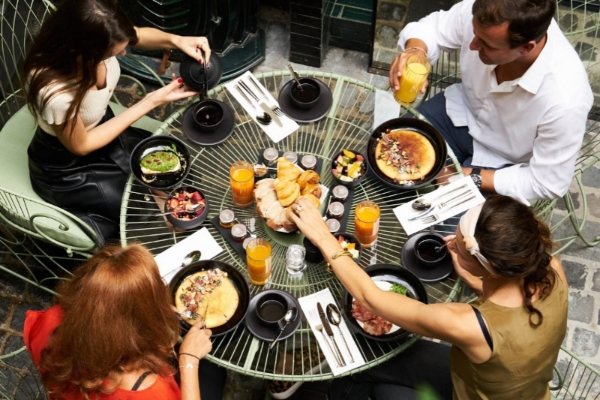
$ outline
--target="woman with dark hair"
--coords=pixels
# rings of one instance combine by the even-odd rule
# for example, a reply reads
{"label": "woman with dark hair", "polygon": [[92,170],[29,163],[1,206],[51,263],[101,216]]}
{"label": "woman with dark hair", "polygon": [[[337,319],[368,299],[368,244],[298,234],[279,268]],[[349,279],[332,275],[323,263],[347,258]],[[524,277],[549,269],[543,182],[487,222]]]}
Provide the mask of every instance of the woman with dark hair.
{"label": "woman with dark hair", "polygon": [[329,394],[330,399],[396,398],[415,399],[418,394],[415,389],[423,385],[432,387],[442,399],[550,399],[549,383],[566,330],[568,293],[565,275],[560,262],[550,254],[553,245],[548,227],[536,218],[531,208],[507,196],[493,195],[483,204],[468,211],[460,220],[456,235],[446,238],[457,274],[480,296],[473,304],[447,303],[426,305],[408,297],[379,289],[364,271],[341,248],[337,240],[330,233],[317,209],[308,201],[300,198],[294,206],[293,220],[312,242],[317,245],[344,286],[365,309],[416,334],[443,340],[452,344],[451,348],[443,344],[422,340],[394,358],[367,371],[334,381]]}
{"label": "woman with dark hair", "polygon": [[181,79],[175,79],[169,84],[145,96],[141,101],[115,116],[108,105],[121,72],[115,55],[124,55],[128,45],[143,49],[176,48],[201,62],[200,49],[204,51],[208,63],[211,50],[205,37],[182,37],[162,32],[153,28],[136,28],[113,0],[63,0],[55,12],[46,18],[25,59],[22,74],[22,83],[25,89],[27,102],[39,125],[28,150],[31,182],[34,190],[44,199],[77,215],[98,233],[101,246],[108,239],[117,237],[122,194],[126,180],[131,172],[129,162],[131,152],[136,144],[150,133],[129,126],[156,107],[174,101],[186,98],[197,93],[185,89]]}
{"label": "woman with dark hair", "polygon": [[[207,385],[202,391],[207,399],[220,398],[225,376],[205,376],[204,367],[200,361],[211,350],[210,329],[203,329],[203,323],[197,323],[188,332],[179,349],[178,362],[181,384],[179,388],[173,377],[175,370],[172,364],[176,357],[174,351],[179,335],[179,322],[170,304],[168,290],[163,281],[153,257],[142,245],[131,245],[126,248],[107,246],[98,252],[85,264],[75,271],[73,278],[60,284],[57,291],[56,305],[45,311],[27,311],[24,328],[25,344],[41,374],[43,383],[51,399],[127,399],[131,400],[162,399],[200,399],[199,367]],[[214,374],[209,365],[208,374]]]}

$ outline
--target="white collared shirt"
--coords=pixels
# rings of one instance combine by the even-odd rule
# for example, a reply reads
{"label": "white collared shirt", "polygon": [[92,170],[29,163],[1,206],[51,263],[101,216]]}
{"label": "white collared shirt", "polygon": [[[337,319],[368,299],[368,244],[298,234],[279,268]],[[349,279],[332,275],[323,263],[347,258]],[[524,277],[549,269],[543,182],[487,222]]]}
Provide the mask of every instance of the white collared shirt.
{"label": "white collared shirt", "polygon": [[575,162],[581,146],[586,127],[588,113],[593,103],[593,96],[584,67],[573,47],[564,36],[554,19],[548,30],[547,42],[536,60],[521,78],[498,85],[493,65],[485,65],[479,58],[478,52],[470,50],[469,46],[474,37],[472,21],[472,7],[475,0],[466,0],[445,11],[435,12],[417,22],[406,25],[399,38],[399,45],[403,48],[409,38],[419,38],[428,45],[428,58],[434,63],[439,57],[441,51],[460,51],[460,64],[462,83],[450,86],[446,91],[446,111],[455,126],[467,126],[473,139],[474,151],[472,165],[497,168],[507,164],[515,164],[495,171],[494,184],[497,193],[508,195],[528,204],[528,199],[555,199],[565,194],[573,177]]}

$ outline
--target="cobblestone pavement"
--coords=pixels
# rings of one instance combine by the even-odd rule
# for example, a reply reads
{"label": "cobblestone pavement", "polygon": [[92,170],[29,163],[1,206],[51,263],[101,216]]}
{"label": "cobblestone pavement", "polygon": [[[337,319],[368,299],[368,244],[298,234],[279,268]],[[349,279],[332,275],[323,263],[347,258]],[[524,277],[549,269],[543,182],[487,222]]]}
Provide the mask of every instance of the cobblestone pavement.
{"label": "cobblestone pavement", "polygon": [[[600,247],[588,248],[581,241],[577,241],[561,256],[570,286],[568,333],[563,345],[600,370]],[[25,312],[29,309],[43,309],[51,305],[51,295],[31,287],[5,273],[0,273],[0,354],[7,355],[23,347],[22,331]],[[289,22],[286,13],[276,10],[262,8],[260,24],[266,33],[267,54],[265,62],[256,68],[254,72],[285,69],[289,52]],[[0,368],[0,391],[8,394],[6,398],[23,399],[46,398],[39,391],[39,383],[27,352],[23,352],[7,358],[6,365]],[[331,47],[327,53],[322,70],[350,76],[370,83],[382,89],[387,88],[387,78],[367,73],[369,55]],[[600,164],[596,167],[592,167],[582,175],[586,193],[586,199],[590,210],[585,230],[589,237],[600,234]],[[224,398],[228,400],[264,399],[266,382],[230,372]],[[291,399],[324,399],[329,382],[305,383]],[[559,204],[552,217],[555,222],[565,215],[564,204]],[[554,235],[561,237],[572,234],[572,228],[564,224]],[[572,190],[577,208],[582,202],[577,186],[573,185]],[[293,64],[294,68],[310,70],[314,68]],[[4,264],[10,264],[11,260],[0,260]]]}

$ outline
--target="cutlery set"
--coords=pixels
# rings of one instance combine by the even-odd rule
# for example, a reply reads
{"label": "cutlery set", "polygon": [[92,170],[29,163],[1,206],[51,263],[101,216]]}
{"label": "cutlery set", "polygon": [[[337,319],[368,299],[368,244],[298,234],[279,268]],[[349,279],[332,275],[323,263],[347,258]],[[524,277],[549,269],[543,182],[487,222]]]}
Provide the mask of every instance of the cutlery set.
{"label": "cutlery set", "polygon": [[354,363],[354,359],[340,326],[341,320],[341,316],[337,307],[333,304],[329,304],[327,307],[327,316],[321,304],[322,303],[317,303],[317,310],[313,309],[309,311],[309,316],[314,323],[315,329],[321,333],[325,342],[335,359],[338,367],[343,367],[347,365],[343,355],[337,342],[331,324],[335,325],[339,331],[339,335],[342,339],[350,359],[349,362],[350,364]]}
{"label": "cutlery set", "polygon": [[[257,122],[263,125],[269,125],[273,120],[278,126],[282,127],[283,123],[280,117],[284,116],[283,112],[278,106],[270,107],[267,103],[269,100],[269,94],[264,91],[258,82],[256,82],[254,76],[249,76],[248,81],[254,88],[254,90],[241,78],[235,86],[237,90],[247,102],[260,112],[256,117]],[[262,110],[263,114],[259,114]]]}
{"label": "cutlery set", "polygon": [[[466,184],[456,188],[433,199],[429,203],[425,200],[421,198],[416,200],[413,204],[413,208],[418,209],[430,208],[414,217],[408,218],[408,221],[420,221],[424,224],[427,224],[441,220],[441,213],[448,211],[476,198],[475,194],[469,189],[463,191],[449,199],[442,201],[438,201],[443,199],[448,195],[466,188]],[[437,211],[436,214],[432,212]]]}

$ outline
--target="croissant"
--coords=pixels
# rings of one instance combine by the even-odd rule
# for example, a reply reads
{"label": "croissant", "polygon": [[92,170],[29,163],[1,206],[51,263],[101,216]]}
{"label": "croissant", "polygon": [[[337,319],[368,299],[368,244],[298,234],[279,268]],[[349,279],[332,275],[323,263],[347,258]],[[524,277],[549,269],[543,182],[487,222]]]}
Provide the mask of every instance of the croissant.
{"label": "croissant", "polygon": [[291,205],[300,195],[300,187],[297,183],[293,182],[288,182],[288,185],[283,190],[277,191],[277,195],[280,204],[284,207]]}
{"label": "croissant", "polygon": [[304,190],[306,186],[310,184],[314,184],[315,185],[319,183],[320,178],[317,172],[316,172],[312,170],[306,170],[297,178],[297,182],[300,186],[302,191]]}
{"label": "croissant", "polygon": [[311,194],[315,196],[318,200],[321,196],[322,192],[321,187],[317,184],[309,184],[305,186],[305,187],[301,192],[302,195]]}
{"label": "croissant", "polygon": [[279,180],[294,181],[299,177],[302,172],[296,165],[292,163],[284,157],[280,157],[278,160],[277,167],[278,168],[277,177]]}

